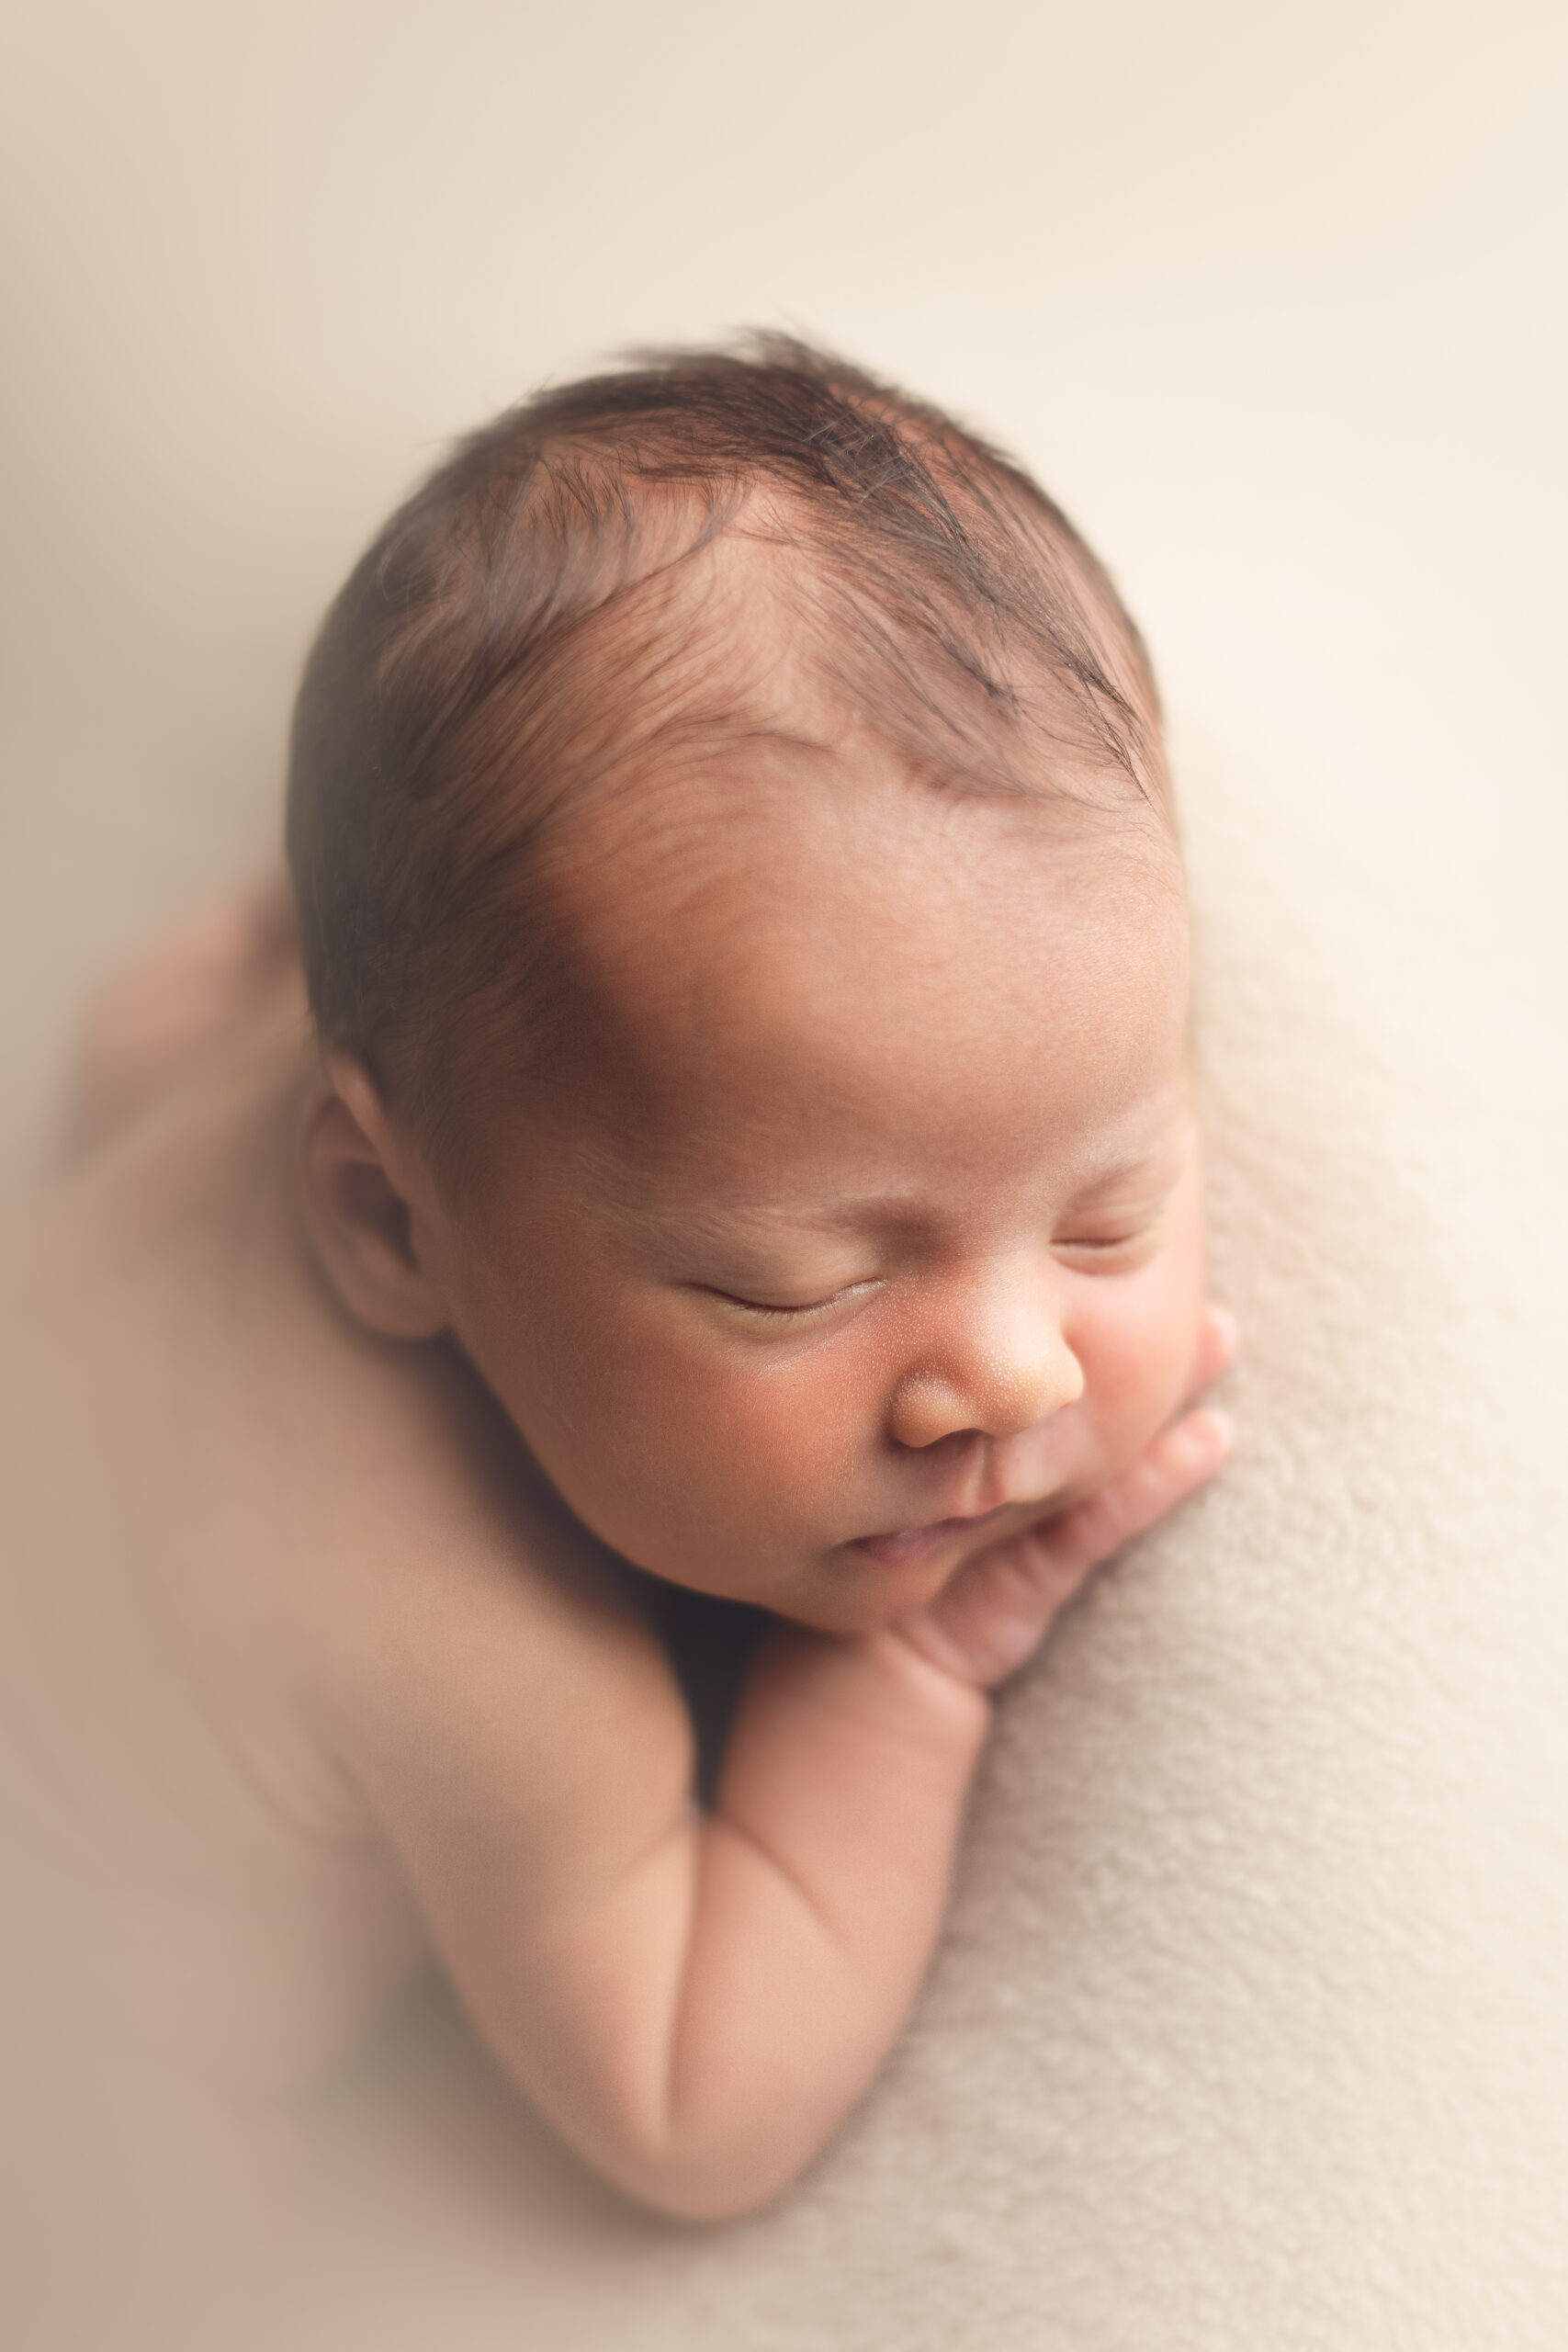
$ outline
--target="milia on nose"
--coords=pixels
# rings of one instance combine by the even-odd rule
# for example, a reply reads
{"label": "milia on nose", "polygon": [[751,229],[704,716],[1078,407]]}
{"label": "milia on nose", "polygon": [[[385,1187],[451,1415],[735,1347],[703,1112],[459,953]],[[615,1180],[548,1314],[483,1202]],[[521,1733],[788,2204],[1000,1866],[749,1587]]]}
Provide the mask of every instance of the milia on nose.
{"label": "milia on nose", "polygon": [[1082,1366],[1058,1329],[1037,1336],[1032,1345],[972,1350],[969,1362],[919,1373],[901,1383],[889,1416],[889,1431],[902,1446],[920,1450],[946,1438],[971,1432],[996,1442],[1022,1434],[1083,1396],[1085,1383]]}

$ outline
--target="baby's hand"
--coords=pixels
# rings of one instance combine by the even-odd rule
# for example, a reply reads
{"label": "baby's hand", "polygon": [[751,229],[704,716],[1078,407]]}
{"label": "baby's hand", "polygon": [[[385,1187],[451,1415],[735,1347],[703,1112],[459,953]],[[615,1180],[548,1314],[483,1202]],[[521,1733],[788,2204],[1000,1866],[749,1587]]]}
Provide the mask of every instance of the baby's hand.
{"label": "baby's hand", "polygon": [[[1059,1610],[1075,1595],[1093,1569],[1215,1474],[1231,1450],[1231,1428],[1223,1414],[1204,1408],[1186,1411],[1165,1428],[1130,1466],[1085,1500],[998,1544],[965,1564],[932,1602],[899,1622],[896,1630],[926,1658],[959,1679],[987,1689],[999,1683],[1024,1663],[1040,1644]],[[1224,1310],[1209,1307],[1203,1318],[1188,1402],[1201,1394],[1229,1363],[1235,1339],[1234,1321]]]}

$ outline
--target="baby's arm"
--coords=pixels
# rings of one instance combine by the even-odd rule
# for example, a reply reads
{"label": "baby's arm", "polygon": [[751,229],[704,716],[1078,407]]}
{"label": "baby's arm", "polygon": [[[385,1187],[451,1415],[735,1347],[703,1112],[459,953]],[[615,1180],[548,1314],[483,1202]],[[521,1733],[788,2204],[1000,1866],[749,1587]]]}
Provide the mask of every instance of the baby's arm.
{"label": "baby's arm", "polygon": [[1198,1412],[1164,1433],[1134,1466],[1089,1502],[977,1557],[927,1611],[876,1634],[845,1641],[780,1626],[761,1652],[738,1713],[713,1817],[703,1832],[688,1956],[669,2055],[665,2118],[670,2154],[697,2193],[751,2204],[784,2184],[812,2155],[874,2073],[919,1987],[941,1922],[964,1799],[989,1721],[988,1690],[1024,1662],[1090,1570],[1215,1471],[1226,1449],[1224,1424]]}
{"label": "baby's arm", "polygon": [[717,2219],[764,2203],[808,2162],[873,2075],[915,1995],[940,1924],[964,1798],[989,1720],[987,1689],[1023,1661],[1091,1567],[1213,1473],[1225,1450],[1222,1424],[1197,1412],[1167,1430],[1134,1466],[1086,1504],[978,1557],[919,1616],[867,1635],[839,1639],[781,1625],[767,1637],[742,1695],[712,1815],[690,1804],[691,1733],[664,1661],[626,1613],[589,1600],[575,1572],[517,1611],[513,1578],[474,1586],[468,1606],[405,1613],[401,1702],[363,1714],[350,1759],[395,1841],[468,2007],[506,2070],[582,2154],[633,2194],[675,2215]]}

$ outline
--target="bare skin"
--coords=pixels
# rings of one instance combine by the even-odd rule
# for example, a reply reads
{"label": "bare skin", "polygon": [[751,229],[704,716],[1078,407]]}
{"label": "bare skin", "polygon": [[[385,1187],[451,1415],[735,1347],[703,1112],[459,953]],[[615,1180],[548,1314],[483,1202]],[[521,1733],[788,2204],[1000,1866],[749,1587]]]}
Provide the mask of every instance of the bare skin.
{"label": "bare skin", "polygon": [[[809,2162],[886,2053],[930,1958],[993,1689],[1027,1659],[1091,1569],[1213,1474],[1228,1442],[1221,1418],[1190,1407],[1229,1354],[1227,1324],[1203,1306],[1197,1153],[1185,1076],[1185,922],[1174,853],[1157,833],[1046,846],[1019,808],[954,804],[884,770],[862,747],[852,791],[750,789],[746,820],[711,828],[699,778],[693,815],[729,849],[711,872],[648,859],[613,805],[582,825],[577,912],[594,1006],[577,1076],[498,1121],[459,1212],[357,1064],[315,1062],[292,966],[258,949],[207,1033],[150,1016],[73,1180],[12,1258],[6,1433],[16,1476],[38,1487],[89,1443],[94,1472],[28,1548],[47,1665],[147,1809],[188,1785],[180,1844],[250,1923],[234,1854],[294,1924],[267,1945],[245,2025],[266,2064],[310,2063],[367,2012],[428,1935],[502,2066],[585,2156],[633,2194],[673,2214],[715,2218],[765,2202]],[[626,1560],[662,1579],[763,1604],[777,1619],[744,1689],[713,1811],[693,1808],[691,1723]]]}
{"label": "bare skin", "polygon": [[91,1150],[128,1123],[214,1042],[254,1022],[263,1004],[299,1004],[297,942],[287,877],[281,869],[250,891],[234,893],[209,904],[107,981],[87,1007],[78,1036],[73,1092],[65,1118],[65,1148],[73,1157]]}

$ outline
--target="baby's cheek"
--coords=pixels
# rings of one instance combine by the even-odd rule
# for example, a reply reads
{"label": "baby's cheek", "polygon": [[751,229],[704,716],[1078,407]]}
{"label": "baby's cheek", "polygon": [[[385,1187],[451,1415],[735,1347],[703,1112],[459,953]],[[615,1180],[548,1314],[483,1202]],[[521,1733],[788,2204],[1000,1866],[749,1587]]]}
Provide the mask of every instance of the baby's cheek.
{"label": "baby's cheek", "polygon": [[1196,1274],[1182,1264],[1162,1270],[1157,1281],[1134,1276],[1122,1285],[1108,1278],[1100,1285],[1106,1295],[1085,1314],[1075,1348],[1085,1374],[1086,1400],[1102,1445],[1121,1462],[1135,1454],[1174,1412],[1185,1396],[1195,1354],[1201,1306],[1201,1286]]}
{"label": "baby's cheek", "polygon": [[716,1386],[707,1401],[716,1464],[723,1477],[749,1487],[754,1504],[783,1519],[816,1522],[836,1497],[852,1489],[858,1456],[859,1416],[845,1393],[840,1370],[825,1350],[820,1357],[742,1374]]}
{"label": "baby's cheek", "polygon": [[802,1528],[814,1532],[836,1495],[851,1487],[856,1420],[833,1351],[825,1350],[782,1363],[761,1352],[689,1350],[671,1345],[665,1334],[639,1332],[633,1325],[618,1351],[615,1396],[609,1402],[619,1480],[629,1503],[660,1522],[661,1539],[696,1541],[705,1529],[722,1545],[744,1541],[753,1548],[768,1529],[785,1541],[798,1540]]}

